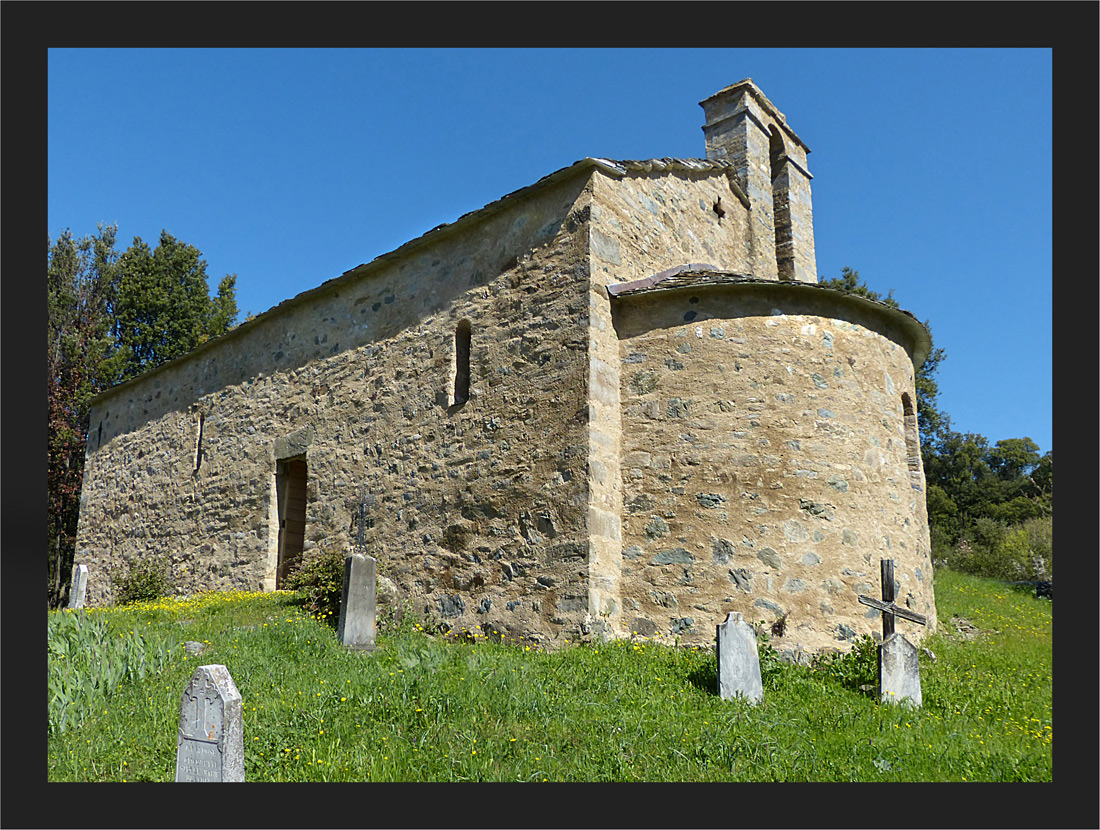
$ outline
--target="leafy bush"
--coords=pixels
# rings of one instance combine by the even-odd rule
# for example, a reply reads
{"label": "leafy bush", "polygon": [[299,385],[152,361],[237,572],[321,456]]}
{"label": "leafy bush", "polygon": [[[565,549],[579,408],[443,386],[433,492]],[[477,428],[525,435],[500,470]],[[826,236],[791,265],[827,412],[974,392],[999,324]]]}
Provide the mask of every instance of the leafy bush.
{"label": "leafy bush", "polygon": [[854,642],[852,650],[844,654],[830,654],[821,656],[815,663],[815,669],[836,680],[846,687],[856,692],[869,693],[878,688],[878,644],[871,636],[863,635]]}
{"label": "leafy bush", "polygon": [[768,634],[757,629],[757,645],[762,684],[767,688],[774,686],[779,680],[784,670],[785,665],[778,652],[770,643]]}
{"label": "leafy bush", "polygon": [[117,604],[122,605],[143,601],[153,600],[168,595],[174,590],[175,586],[169,575],[169,562],[163,557],[150,556],[131,562],[123,574],[111,573],[111,580],[114,587]]}
{"label": "leafy bush", "polygon": [[1053,573],[1052,558],[1052,521],[1050,517],[1033,518],[1024,523],[1010,526],[983,516],[975,521],[955,546],[933,548],[936,561],[955,571],[994,579],[1014,581],[1051,578]]}
{"label": "leafy bush", "polygon": [[1023,528],[1027,534],[1027,538],[1031,553],[1033,565],[1036,571],[1035,578],[1048,580],[1053,578],[1053,561],[1052,516],[1046,516],[1032,519],[1024,523]]}
{"label": "leafy bush", "polygon": [[344,567],[346,552],[339,546],[318,546],[304,553],[301,558],[288,575],[286,585],[289,590],[301,592],[306,600],[306,607],[314,613],[330,615],[331,620],[338,618],[343,590]]}

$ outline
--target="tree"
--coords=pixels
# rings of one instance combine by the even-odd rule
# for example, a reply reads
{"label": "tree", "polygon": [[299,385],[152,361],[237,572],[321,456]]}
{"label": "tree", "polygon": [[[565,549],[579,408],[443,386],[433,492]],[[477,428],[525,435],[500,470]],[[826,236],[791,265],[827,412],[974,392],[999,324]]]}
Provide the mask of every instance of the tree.
{"label": "tree", "polygon": [[157,249],[152,250],[139,238],[120,256],[115,250],[117,226],[99,227],[97,234],[76,241],[67,229],[55,242],[48,238],[47,261],[48,328],[47,358],[48,432],[48,603],[55,608],[61,603],[72,568],[91,400],[98,392],[186,353],[207,340],[227,332],[236,322],[235,275],[227,275],[219,283],[217,296],[210,298],[205,263],[198,250],[162,231]]}
{"label": "tree", "polygon": [[981,434],[963,434],[948,429],[936,443],[924,464],[928,491],[927,501],[930,525],[941,527],[940,538],[953,545],[975,527],[977,522],[991,522],[1007,527],[1023,525],[1034,519],[1052,516],[1052,451],[1039,457],[1038,448],[1030,438],[1000,440],[992,446]]}
{"label": "tree", "polygon": [[870,289],[861,279],[858,271],[844,265],[841,273],[841,277],[829,279],[819,283],[831,288],[840,290],[876,301],[881,302],[892,308],[898,308],[899,305],[893,296],[893,288],[889,291],[885,297]]}
{"label": "tree", "polygon": [[[938,384],[936,376],[939,366],[946,356],[946,351],[933,345],[921,367],[915,373],[915,387],[922,458],[926,464],[935,446],[950,429],[951,421],[948,415],[940,410],[938,400]],[[927,320],[924,324],[931,338],[931,327]]]}
{"label": "tree", "polygon": [[47,540],[48,604],[59,605],[71,570],[78,515],[90,401],[105,384],[100,368],[112,351],[106,298],[117,258],[114,248],[117,228],[100,226],[96,235],[77,240],[66,229],[55,242],[47,239],[47,298],[48,302],[47,355],[48,452],[47,471]]}
{"label": "tree", "polygon": [[[955,509],[958,522],[950,522],[957,527],[952,542],[965,526],[978,517],[986,514],[990,492],[987,485],[995,479],[987,461],[989,448],[987,439],[980,434],[948,432],[941,438],[925,461],[925,475],[928,488],[937,487]],[[941,499],[935,504],[928,502],[930,524],[938,520],[938,515],[931,512],[934,506],[938,508],[946,503]]]}
{"label": "tree", "polygon": [[162,230],[157,247],[153,250],[138,236],[119,260],[110,294],[112,330],[117,350],[108,367],[108,373],[117,384],[189,352],[202,343],[231,329],[236,322],[235,275],[228,275],[221,280],[216,297],[210,298],[206,271],[207,265],[199,250]]}
{"label": "tree", "polygon": [[1040,461],[1039,448],[1029,437],[999,440],[990,453],[990,464],[995,473],[1003,480],[1010,481],[1023,477],[1028,477],[1033,470],[1038,467]]}
{"label": "tree", "polygon": [[1052,499],[1052,449],[1042,456],[1035,468],[1030,477],[1032,481],[1043,495]]}

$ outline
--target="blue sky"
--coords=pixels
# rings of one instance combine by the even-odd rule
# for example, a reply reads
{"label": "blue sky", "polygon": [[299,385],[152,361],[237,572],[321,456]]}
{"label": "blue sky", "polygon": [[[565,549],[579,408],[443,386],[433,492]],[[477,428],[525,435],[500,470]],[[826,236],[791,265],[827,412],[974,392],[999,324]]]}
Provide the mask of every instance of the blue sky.
{"label": "blue sky", "polygon": [[93,234],[98,223],[118,224],[120,250],[138,236],[154,246],[162,228],[203,251],[213,288],[225,273],[236,273],[240,313],[258,313],[586,156],[623,159],[703,156],[701,100],[734,81],[751,76],[810,148],[818,272],[824,279],[854,267],[869,285],[931,325],[935,343],[948,353],[938,372],[940,403],[956,429],[998,439],[1029,436],[1045,451],[1052,449],[1052,51],[1048,49],[169,49],[50,49],[48,63],[48,233]]}

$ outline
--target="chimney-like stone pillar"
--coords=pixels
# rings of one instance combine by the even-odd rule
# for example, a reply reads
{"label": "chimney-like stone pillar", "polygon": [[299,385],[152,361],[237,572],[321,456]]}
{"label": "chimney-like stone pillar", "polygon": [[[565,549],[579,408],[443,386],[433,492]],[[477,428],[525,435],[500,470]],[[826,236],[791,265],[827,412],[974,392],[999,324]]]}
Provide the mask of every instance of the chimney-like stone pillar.
{"label": "chimney-like stone pillar", "polygon": [[810,180],[807,163],[809,149],[787,125],[785,116],[772,104],[751,79],[745,79],[718,92],[701,102],[705,115],[704,133],[707,159],[723,159],[733,163],[735,179],[749,199],[753,276],[769,279],[817,282],[816,259],[814,245]]}

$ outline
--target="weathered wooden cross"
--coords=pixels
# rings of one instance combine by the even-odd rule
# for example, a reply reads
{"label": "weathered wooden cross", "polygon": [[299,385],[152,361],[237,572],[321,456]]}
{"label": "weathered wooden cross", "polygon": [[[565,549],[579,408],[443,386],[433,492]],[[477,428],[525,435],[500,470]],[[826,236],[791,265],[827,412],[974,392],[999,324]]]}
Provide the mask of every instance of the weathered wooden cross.
{"label": "weathered wooden cross", "polygon": [[882,612],[883,642],[894,633],[895,621],[895,615],[923,625],[927,625],[927,618],[906,608],[898,606],[895,602],[894,571],[894,563],[892,559],[883,559],[881,563],[881,593],[882,597],[881,601],[863,595],[858,596],[858,602],[878,609]]}

